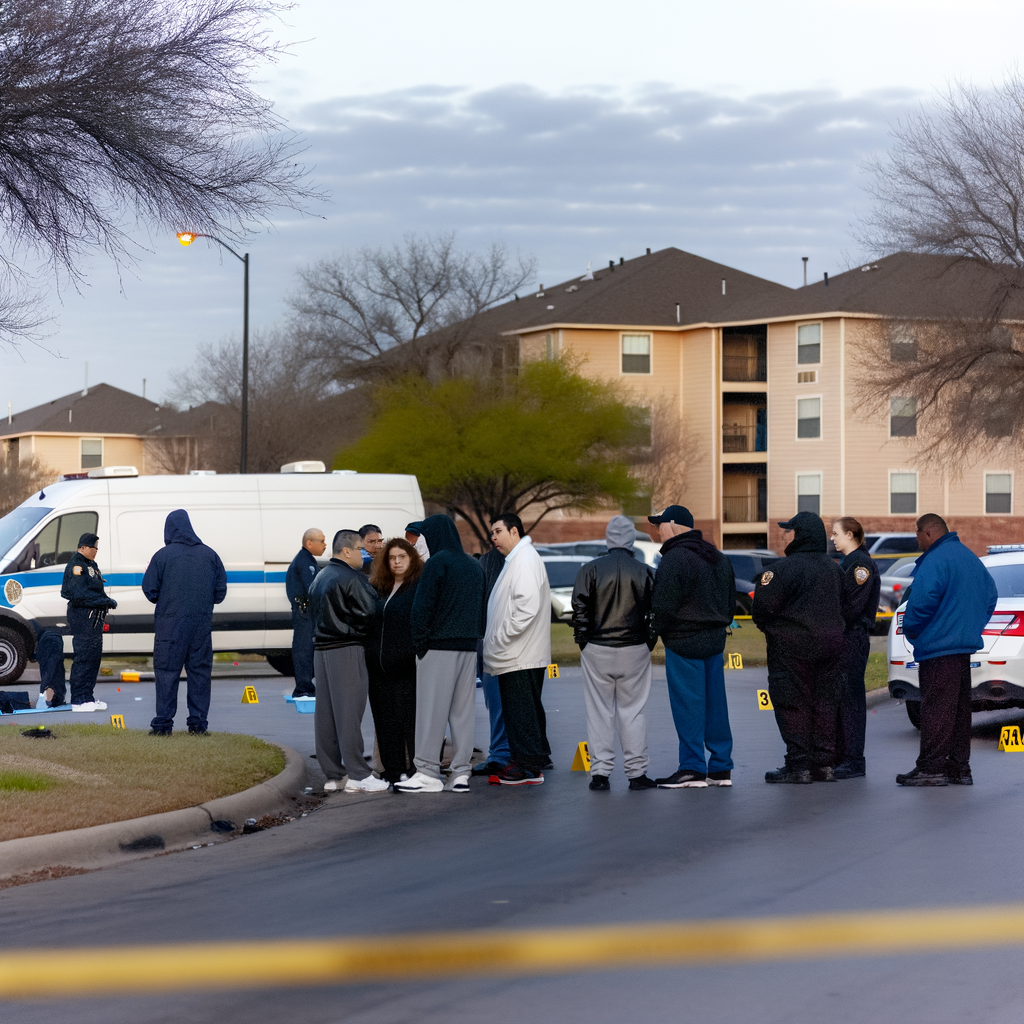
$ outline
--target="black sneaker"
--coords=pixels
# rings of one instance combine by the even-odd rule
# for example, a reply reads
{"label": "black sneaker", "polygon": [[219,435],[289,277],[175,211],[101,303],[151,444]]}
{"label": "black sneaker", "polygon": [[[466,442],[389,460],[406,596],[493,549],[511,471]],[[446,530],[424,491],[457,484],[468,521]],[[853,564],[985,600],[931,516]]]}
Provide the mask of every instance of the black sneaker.
{"label": "black sneaker", "polygon": [[707,778],[708,786],[728,787],[732,787],[731,770],[725,770],[723,771],[709,772]]}
{"label": "black sneaker", "polygon": [[897,775],[896,780],[897,784],[904,786],[929,787],[944,787],[949,784],[947,776],[943,773],[935,773],[923,772],[918,767],[908,773]]}
{"label": "black sneaker", "polygon": [[599,791],[605,791],[610,790],[610,781],[607,776],[597,775],[593,775],[590,780],[589,787],[590,790]]}
{"label": "black sneaker", "polygon": [[629,790],[645,790],[654,788],[658,788],[658,783],[644,775],[633,778],[629,780]]}
{"label": "black sneaker", "polygon": [[951,770],[947,771],[946,775],[949,785],[965,785],[969,786],[973,785],[973,777],[970,768],[961,771]]}
{"label": "black sneaker", "polygon": [[790,784],[811,784],[813,780],[810,771],[806,769],[790,769],[787,765],[773,771],[766,772],[765,777],[765,783]]}
{"label": "black sneaker", "polygon": [[151,729],[149,733],[150,736],[172,736],[172,730],[165,730]]}
{"label": "black sneaker", "polygon": [[661,788],[707,788],[708,784],[706,774],[688,770],[680,770],[667,777],[655,780],[655,785]]}
{"label": "black sneaker", "polygon": [[210,734],[208,730],[204,728],[200,728],[196,726],[188,726],[188,732],[190,735],[203,736],[209,736]]}
{"label": "black sneaker", "polygon": [[533,771],[514,765],[508,765],[503,767],[497,772],[490,775],[488,783],[498,785],[539,785],[545,781],[542,773]]}
{"label": "black sneaker", "polygon": [[476,776],[488,776],[497,773],[506,766],[497,762],[489,761],[477,765],[471,769],[471,775]]}
{"label": "black sneaker", "polygon": [[836,779],[833,766],[822,766],[811,769],[812,780],[815,782],[835,782]]}
{"label": "black sneaker", "polygon": [[835,780],[843,780],[862,777],[866,777],[866,770],[864,765],[859,765],[853,762],[844,761],[833,770]]}

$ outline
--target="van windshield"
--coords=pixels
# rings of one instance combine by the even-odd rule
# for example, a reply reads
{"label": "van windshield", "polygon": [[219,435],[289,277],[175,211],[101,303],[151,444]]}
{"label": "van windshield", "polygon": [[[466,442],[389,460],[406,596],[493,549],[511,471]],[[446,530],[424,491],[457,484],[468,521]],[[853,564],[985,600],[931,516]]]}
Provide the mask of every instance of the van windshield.
{"label": "van windshield", "polygon": [[51,507],[33,506],[16,508],[0,520],[0,559],[7,555],[42,518],[52,511]]}

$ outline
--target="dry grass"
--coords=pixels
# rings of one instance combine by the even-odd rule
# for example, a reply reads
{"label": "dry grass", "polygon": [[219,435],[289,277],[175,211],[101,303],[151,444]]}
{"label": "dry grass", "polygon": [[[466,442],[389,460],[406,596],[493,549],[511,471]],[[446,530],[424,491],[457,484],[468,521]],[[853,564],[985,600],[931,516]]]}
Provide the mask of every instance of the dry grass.
{"label": "dry grass", "polygon": [[152,737],[140,730],[113,730],[108,726],[85,724],[52,726],[53,737],[37,739],[22,736],[24,725],[0,727],[0,840],[84,827],[182,808],[247,789],[281,772],[285,760],[279,748],[247,735],[220,733],[198,738],[184,733],[168,737]]}

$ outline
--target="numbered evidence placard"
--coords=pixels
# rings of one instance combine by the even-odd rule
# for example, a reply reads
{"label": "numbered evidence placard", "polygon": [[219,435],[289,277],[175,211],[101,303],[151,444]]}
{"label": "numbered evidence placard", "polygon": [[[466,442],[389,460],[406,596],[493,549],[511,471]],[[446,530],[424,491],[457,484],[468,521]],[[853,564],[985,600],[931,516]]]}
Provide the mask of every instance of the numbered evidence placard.
{"label": "numbered evidence placard", "polygon": [[765,689],[760,689],[756,691],[757,693],[757,701],[759,709],[771,711],[774,710],[770,697],[769,691]]}
{"label": "numbered evidence placard", "polygon": [[250,685],[245,687],[241,701],[242,704],[259,704],[259,699],[257,693],[254,687]]}
{"label": "numbered evidence placard", "polygon": [[724,656],[726,669],[742,669],[743,667],[742,655],[738,653],[726,653]]}
{"label": "numbered evidence placard", "polygon": [[1024,745],[1019,727],[1015,725],[1002,727],[997,750],[1009,752],[1024,752]]}

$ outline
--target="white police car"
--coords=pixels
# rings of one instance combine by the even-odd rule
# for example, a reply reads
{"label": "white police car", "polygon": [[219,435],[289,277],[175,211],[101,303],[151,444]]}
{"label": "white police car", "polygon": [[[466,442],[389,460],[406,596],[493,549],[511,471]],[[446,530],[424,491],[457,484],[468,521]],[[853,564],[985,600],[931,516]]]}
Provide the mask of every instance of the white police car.
{"label": "white police car", "polygon": [[[993,710],[1007,708],[1024,708],[1024,570],[1024,550],[984,556],[981,561],[988,569],[996,585],[998,597],[997,605],[983,633],[984,645],[971,659],[972,678],[971,711]],[[920,697],[918,665],[914,658],[913,646],[902,632],[903,615],[906,605],[906,600],[898,607],[891,623],[888,641],[888,688],[893,697],[905,701],[910,721],[917,727],[920,723]]]}

